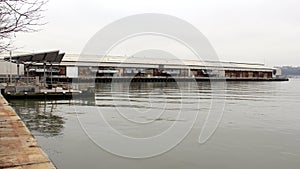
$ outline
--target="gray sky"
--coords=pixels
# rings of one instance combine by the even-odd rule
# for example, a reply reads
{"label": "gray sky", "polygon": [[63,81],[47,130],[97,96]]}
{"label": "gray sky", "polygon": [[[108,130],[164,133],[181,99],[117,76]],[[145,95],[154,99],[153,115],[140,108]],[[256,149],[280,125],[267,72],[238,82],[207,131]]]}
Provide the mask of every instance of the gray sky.
{"label": "gray sky", "polygon": [[187,21],[197,27],[209,40],[214,47],[221,60],[228,61],[253,62],[265,63],[270,66],[279,65],[296,65],[300,66],[300,1],[296,0],[183,0],[179,1],[171,0],[153,0],[149,1],[143,0],[88,0],[84,1],[64,0],[50,0],[46,7],[45,20],[49,23],[44,26],[40,32],[26,34],[18,33],[15,41],[15,45],[22,48],[18,50],[28,52],[58,49],[65,52],[79,54],[86,43],[94,34],[104,26],[116,20],[126,16],[142,13],[159,13],[172,15]]}

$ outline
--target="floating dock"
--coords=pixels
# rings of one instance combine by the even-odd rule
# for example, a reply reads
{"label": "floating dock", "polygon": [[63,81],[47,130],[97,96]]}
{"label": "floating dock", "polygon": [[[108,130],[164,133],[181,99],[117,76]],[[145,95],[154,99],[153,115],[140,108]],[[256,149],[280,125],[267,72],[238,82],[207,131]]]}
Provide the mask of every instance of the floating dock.
{"label": "floating dock", "polygon": [[52,100],[67,100],[79,98],[94,98],[94,91],[93,89],[89,87],[83,91],[79,90],[70,89],[68,90],[56,88],[48,89],[40,89],[37,91],[31,91],[32,87],[29,85],[30,86],[23,85],[25,86],[15,86],[13,90],[12,91],[14,92],[4,91],[7,89],[3,89],[1,92],[2,96],[4,96],[6,100],[17,99],[23,99]]}
{"label": "floating dock", "polygon": [[0,93],[0,169],[54,169],[56,168],[45,153],[43,151],[38,144],[37,141],[27,128],[20,118],[15,112],[9,104]]}

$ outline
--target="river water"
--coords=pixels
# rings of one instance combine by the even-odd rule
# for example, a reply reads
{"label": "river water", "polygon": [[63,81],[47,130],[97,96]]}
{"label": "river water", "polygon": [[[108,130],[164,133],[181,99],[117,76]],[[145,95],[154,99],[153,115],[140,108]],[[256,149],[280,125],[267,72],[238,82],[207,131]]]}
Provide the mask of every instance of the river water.
{"label": "river water", "polygon": [[[192,169],[242,169],[281,169],[286,168],[295,169],[300,167],[300,79],[290,79],[290,82],[227,82],[226,99],[222,96],[212,97],[214,90],[208,82],[202,82],[195,86],[189,83],[144,83],[130,84],[129,87],[122,83],[114,84],[113,88],[110,84],[96,84],[96,99],[86,98],[71,100],[41,101],[28,100],[10,101],[12,106],[35,136],[43,149],[59,169],[98,169],[106,168],[139,169],[162,168],[179,169],[183,168]],[[130,155],[145,150],[156,150],[157,146],[163,150],[163,146],[158,144],[151,147],[139,147],[129,146],[117,139],[111,139],[111,133],[106,133],[105,125],[96,121],[95,118],[99,118],[101,113],[107,123],[120,133],[132,138],[147,138],[153,136],[157,136],[170,128],[174,124],[180,124],[184,127],[193,124],[193,128],[188,132],[186,137],[172,148],[147,158],[131,158]],[[212,136],[205,142],[200,144],[198,140],[206,119],[212,109],[212,103],[214,99],[224,103],[222,118]],[[112,145],[127,152],[127,156],[110,151],[101,146],[103,140],[108,141]],[[195,111],[198,113],[196,121],[192,123]],[[178,116],[178,112],[183,112],[184,116]],[[218,118],[221,114],[216,114],[216,125]],[[178,134],[183,133],[179,127]],[[223,104],[217,104],[218,108]],[[168,143],[173,144],[171,139]]]}

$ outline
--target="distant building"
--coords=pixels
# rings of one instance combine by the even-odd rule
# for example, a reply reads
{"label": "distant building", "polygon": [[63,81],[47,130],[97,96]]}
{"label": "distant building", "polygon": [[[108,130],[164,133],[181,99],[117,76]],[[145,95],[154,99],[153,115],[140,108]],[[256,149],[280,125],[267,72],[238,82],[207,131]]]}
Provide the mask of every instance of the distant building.
{"label": "distant building", "polygon": [[109,56],[95,57],[92,59],[79,58],[78,60],[79,55],[66,55],[63,59],[60,65],[60,69],[64,70],[65,74],[61,74],[69,77],[106,76],[116,76],[120,77],[125,76],[147,76],[145,77],[162,76],[187,77],[216,77],[239,78],[273,78],[276,74],[276,68],[267,67],[262,64],[241,63],[231,62],[202,61],[188,60],[178,60],[151,58],[126,57],[122,56]]}
{"label": "distant building", "polygon": [[[97,56],[79,57],[79,55],[65,54],[60,54],[59,51],[53,51],[51,52],[47,52],[34,54],[20,55],[16,55],[11,58],[7,56],[3,58],[7,61],[2,59],[0,63],[0,76],[3,78],[8,77],[9,74],[17,75],[17,71],[16,64],[9,63],[10,59],[20,65],[20,70],[19,75],[23,77],[38,77],[43,79],[44,75],[58,78],[61,77],[77,78],[96,77],[109,77],[113,76],[118,77],[139,76],[144,77],[167,76],[178,77],[205,77],[236,78],[254,78],[267,79],[276,78],[276,75],[281,72],[277,68],[267,67],[262,64],[243,63],[231,62],[206,61],[186,60],[155,58],[144,58],[120,56]],[[54,57],[58,57],[60,61],[50,61]]]}

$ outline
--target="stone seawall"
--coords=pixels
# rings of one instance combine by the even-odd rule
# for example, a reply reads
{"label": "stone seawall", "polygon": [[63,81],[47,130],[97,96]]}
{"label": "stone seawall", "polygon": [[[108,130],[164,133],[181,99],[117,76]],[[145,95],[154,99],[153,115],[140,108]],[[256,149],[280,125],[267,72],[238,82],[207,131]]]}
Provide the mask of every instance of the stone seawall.
{"label": "stone seawall", "polygon": [[49,159],[47,155],[43,151],[38,144],[35,138],[27,128],[20,118],[15,112],[2,95],[0,93],[0,169],[54,169],[56,168]]}

